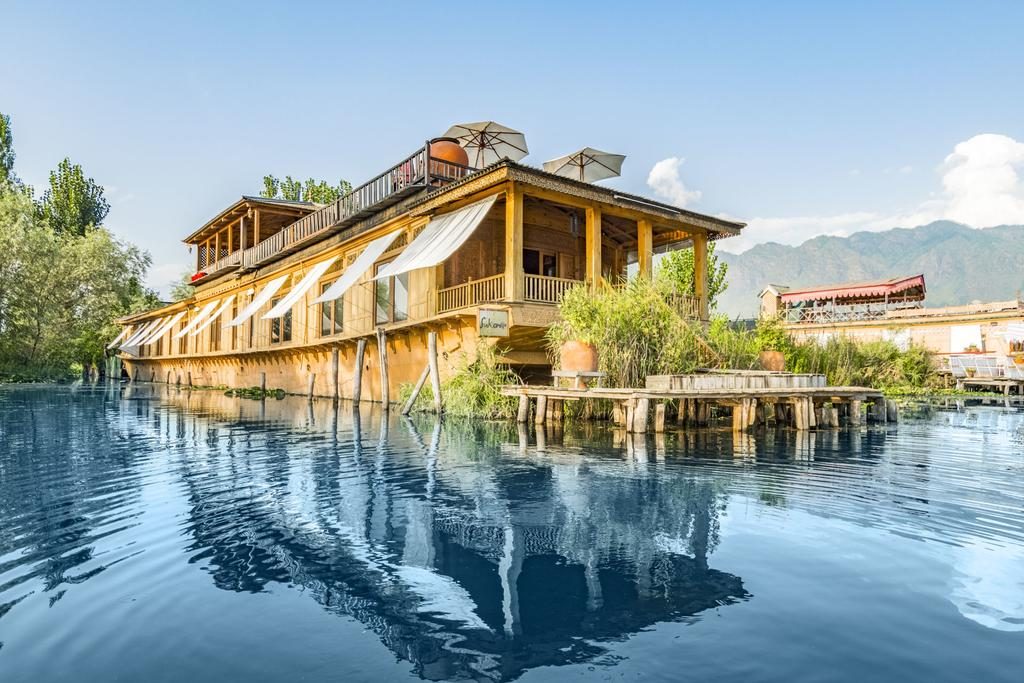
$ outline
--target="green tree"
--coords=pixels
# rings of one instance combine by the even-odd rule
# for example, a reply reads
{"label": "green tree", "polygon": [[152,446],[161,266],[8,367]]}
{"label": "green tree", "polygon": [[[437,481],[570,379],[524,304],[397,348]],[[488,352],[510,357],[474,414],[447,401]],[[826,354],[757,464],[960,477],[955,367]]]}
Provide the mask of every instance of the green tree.
{"label": "green tree", "polygon": [[325,181],[309,178],[304,182],[285,175],[283,180],[271,175],[266,175],[263,179],[264,186],[260,193],[260,197],[282,199],[293,201],[305,201],[320,204],[329,204],[351,191],[352,187],[350,183],[342,178],[337,185],[331,185]]}
{"label": "green tree", "polygon": [[182,274],[177,281],[172,284],[170,294],[173,301],[180,301],[192,297],[195,291],[195,287],[191,283],[192,272],[190,268]]}
{"label": "green tree", "polygon": [[0,187],[16,184],[17,180],[14,174],[14,166],[15,154],[13,146],[13,136],[11,128],[9,115],[0,113]]}
{"label": "green tree", "polygon": [[83,236],[87,232],[100,226],[109,212],[109,205],[104,196],[103,188],[91,178],[86,178],[80,165],[71,163],[66,157],[55,171],[50,172],[49,185],[38,205],[38,216],[59,234]]}
{"label": "green tree", "polygon": [[[694,263],[694,254],[692,248],[670,252],[659,259],[656,265],[656,278],[659,283],[677,293],[695,294]],[[719,295],[724,292],[727,286],[726,276],[729,264],[720,261],[715,253],[715,244],[711,242],[708,246],[708,277],[707,282],[709,307],[714,311]]]}
{"label": "green tree", "polygon": [[149,255],[135,247],[119,241],[103,228],[97,228],[82,236],[56,232],[39,215],[30,199],[22,192],[0,189],[0,376],[39,378],[68,376],[73,364],[92,365],[103,359],[106,345],[117,333],[116,317],[152,307],[157,303],[156,295],[141,284],[150,262]]}

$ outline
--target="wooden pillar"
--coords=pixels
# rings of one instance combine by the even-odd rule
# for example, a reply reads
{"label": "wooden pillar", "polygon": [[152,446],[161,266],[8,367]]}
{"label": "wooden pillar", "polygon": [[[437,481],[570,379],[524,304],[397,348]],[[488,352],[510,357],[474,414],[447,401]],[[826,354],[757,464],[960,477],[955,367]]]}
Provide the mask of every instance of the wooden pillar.
{"label": "wooden pillar", "polygon": [[357,343],[357,347],[353,379],[353,394],[352,399],[354,403],[359,404],[361,397],[361,387],[364,361],[365,351],[367,343],[366,338],[360,338]]}
{"label": "wooden pillar", "polygon": [[338,399],[340,394],[339,381],[339,368],[340,364],[339,357],[339,348],[336,346],[332,348],[331,359],[331,394],[333,399]]}
{"label": "wooden pillar", "polygon": [[260,241],[260,213],[259,209],[254,209],[254,235],[252,244],[253,246],[257,245]]}
{"label": "wooden pillar", "polygon": [[651,221],[642,219],[637,221],[638,247],[638,260],[639,276],[648,279],[652,276],[653,268],[653,231]]}
{"label": "wooden pillar", "polygon": [[240,232],[239,249],[244,251],[246,248],[246,221],[249,216],[242,216],[240,220]]}
{"label": "wooden pillar", "polygon": [[862,401],[858,399],[854,399],[850,401],[849,408],[849,416],[848,420],[851,427],[859,427],[861,423],[862,405]]}
{"label": "wooden pillar", "polygon": [[228,254],[233,253],[234,249],[233,233],[234,231],[229,224],[227,231],[227,240]]}
{"label": "wooden pillar", "polygon": [[547,395],[542,394],[537,397],[536,406],[535,425],[543,425],[546,419],[547,407]]}
{"label": "wooden pillar", "polygon": [[221,232],[219,231],[215,234],[214,242],[215,248],[214,253],[214,257],[213,262],[217,261],[221,258],[220,247]]}
{"label": "wooden pillar", "polygon": [[311,400],[314,395],[316,374],[311,372],[310,371],[308,378],[307,398]]}
{"label": "wooden pillar", "polygon": [[650,402],[648,398],[638,398],[634,407],[633,422],[633,433],[645,433],[647,429],[648,416],[650,407]]}
{"label": "wooden pillar", "polygon": [[390,406],[388,360],[386,334],[383,328],[377,328],[377,342],[379,357],[379,366],[381,401],[382,407],[386,412]]}
{"label": "wooden pillar", "polygon": [[529,396],[525,394],[521,394],[519,398],[519,403],[517,415],[517,423],[523,424],[527,422],[528,418],[530,402]]}
{"label": "wooden pillar", "polygon": [[666,413],[666,407],[664,402],[658,402],[655,407],[655,433],[662,433],[665,431]]}
{"label": "wooden pillar", "polygon": [[437,331],[431,331],[428,335],[428,364],[433,396],[433,406],[436,414],[441,414],[443,408],[437,354]]}
{"label": "wooden pillar", "polygon": [[585,212],[585,245],[586,257],[585,280],[595,289],[601,281],[602,263],[602,241],[601,210],[596,207],[588,207]]}
{"label": "wooden pillar", "polygon": [[709,319],[709,305],[707,285],[708,271],[708,242],[706,233],[701,232],[693,234],[694,268],[695,294],[698,301],[699,318],[705,321]]}
{"label": "wooden pillar", "polygon": [[523,193],[515,184],[509,183],[506,193],[505,228],[505,299],[509,301],[523,301],[525,294],[525,276],[523,268]]}

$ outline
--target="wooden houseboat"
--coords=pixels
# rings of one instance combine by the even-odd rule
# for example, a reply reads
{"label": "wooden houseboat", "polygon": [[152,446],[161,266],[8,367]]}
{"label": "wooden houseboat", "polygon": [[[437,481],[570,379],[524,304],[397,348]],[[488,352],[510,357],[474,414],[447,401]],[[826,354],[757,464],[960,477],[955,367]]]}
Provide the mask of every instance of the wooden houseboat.
{"label": "wooden houseboat", "polygon": [[[183,240],[196,252],[195,294],[191,298],[125,318],[117,346],[127,375],[136,380],[212,386],[281,388],[288,392],[367,400],[398,399],[400,385],[417,381],[428,359],[428,339],[435,339],[442,378],[484,343],[496,344],[502,359],[525,374],[535,376],[551,370],[544,343],[544,330],[555,320],[559,298],[567,289],[583,282],[595,288],[626,277],[627,270],[649,277],[656,251],[692,247],[697,267],[696,294],[687,304],[694,318],[708,318],[706,274],[708,241],[739,234],[743,224],[703,215],[643,197],[557,175],[505,159],[479,169],[470,167],[457,144],[434,141],[328,206],[244,196]],[[381,360],[388,371],[382,381]]]}

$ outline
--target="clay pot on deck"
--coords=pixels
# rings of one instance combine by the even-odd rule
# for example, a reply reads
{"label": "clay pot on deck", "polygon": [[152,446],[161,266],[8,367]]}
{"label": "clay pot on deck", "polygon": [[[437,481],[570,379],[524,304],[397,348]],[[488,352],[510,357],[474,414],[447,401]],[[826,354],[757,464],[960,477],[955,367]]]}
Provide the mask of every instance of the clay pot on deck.
{"label": "clay pot on deck", "polygon": [[768,371],[777,372],[781,372],[785,370],[785,357],[783,352],[779,351],[772,351],[761,351],[759,354],[759,362],[762,369]]}
{"label": "clay pot on deck", "polygon": [[562,371],[575,372],[596,372],[598,368],[598,357],[596,347],[592,344],[579,341],[569,341],[562,344],[560,348],[560,363]]}
{"label": "clay pot on deck", "polygon": [[459,170],[445,162],[463,167],[468,166],[469,160],[468,153],[459,145],[457,140],[450,138],[436,138],[430,141],[430,172],[432,176],[443,178],[455,177]]}

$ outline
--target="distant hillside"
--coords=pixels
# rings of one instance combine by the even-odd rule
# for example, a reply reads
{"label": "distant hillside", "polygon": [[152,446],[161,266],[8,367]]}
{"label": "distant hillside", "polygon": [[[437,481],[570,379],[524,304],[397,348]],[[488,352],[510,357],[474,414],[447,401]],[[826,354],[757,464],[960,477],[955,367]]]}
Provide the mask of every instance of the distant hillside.
{"label": "distant hillside", "polygon": [[719,308],[731,317],[753,317],[758,311],[757,295],[768,282],[799,287],[924,273],[927,287],[926,306],[961,305],[976,300],[1011,300],[1024,286],[1024,226],[1003,226],[986,229],[973,229],[959,224],[941,221],[911,229],[898,228],[882,232],[860,232],[847,237],[817,237],[795,247],[771,243],[758,245],[739,255],[717,252],[729,266],[727,291],[720,297]]}

